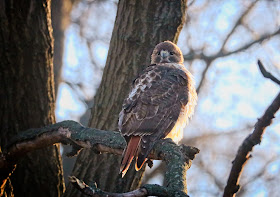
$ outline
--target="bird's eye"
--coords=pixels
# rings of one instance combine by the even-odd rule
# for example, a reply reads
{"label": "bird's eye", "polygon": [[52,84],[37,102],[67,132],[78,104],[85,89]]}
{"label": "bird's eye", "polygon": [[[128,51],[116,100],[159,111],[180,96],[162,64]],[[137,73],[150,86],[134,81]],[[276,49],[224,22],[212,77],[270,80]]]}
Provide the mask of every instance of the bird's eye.
{"label": "bird's eye", "polygon": [[170,55],[174,55],[174,52],[170,52]]}

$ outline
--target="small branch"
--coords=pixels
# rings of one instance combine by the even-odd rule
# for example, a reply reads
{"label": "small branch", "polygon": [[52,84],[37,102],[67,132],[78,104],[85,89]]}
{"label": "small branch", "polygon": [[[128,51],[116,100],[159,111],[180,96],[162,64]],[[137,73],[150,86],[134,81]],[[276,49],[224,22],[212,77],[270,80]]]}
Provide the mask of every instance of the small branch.
{"label": "small branch", "polygon": [[259,39],[254,40],[251,42],[244,45],[239,48],[232,51],[226,52],[225,52],[222,50],[220,50],[217,54],[208,56],[203,53],[204,52],[198,53],[196,53],[196,52],[192,50],[187,54],[184,55],[184,59],[185,61],[189,61],[195,59],[201,59],[205,61],[208,60],[208,61],[212,61],[219,58],[223,57],[227,57],[234,54],[244,51],[248,49],[255,44],[263,42],[265,40],[269,39],[274,36],[278,35],[280,32],[280,28],[271,34],[266,34],[262,35]]}
{"label": "small branch", "polygon": [[255,126],[255,128],[252,134],[251,134],[244,140],[242,144],[239,148],[236,157],[233,162],[233,164],[227,183],[226,187],[225,187],[223,196],[226,197],[230,197],[235,196],[235,195],[238,191],[240,187],[239,184],[240,177],[244,167],[246,163],[251,156],[250,157],[250,152],[252,151],[254,146],[261,143],[262,135],[263,135],[266,128],[268,126],[272,123],[272,119],[274,118],[274,115],[278,110],[280,106],[280,92],[271,104],[267,109],[264,114],[257,122]]}
{"label": "small branch", "polygon": [[74,176],[70,176],[69,179],[73,186],[79,190],[84,194],[91,197],[137,197],[156,196],[167,197],[174,196],[178,196],[187,197],[188,195],[179,191],[176,191],[167,187],[162,186],[154,184],[149,184],[145,185],[140,188],[130,192],[124,193],[112,193],[103,191],[97,188],[97,186],[95,182],[92,186],[89,186]]}
{"label": "small branch", "polygon": [[196,90],[197,94],[199,94],[201,89],[204,84],[206,80],[206,74],[209,69],[211,64],[212,64],[212,60],[208,61],[210,60],[206,60],[206,66],[202,73],[202,76],[198,86]]}
{"label": "small branch", "polygon": [[[121,155],[126,144],[125,140],[119,132],[107,131],[84,127],[80,124],[74,121],[64,121],[62,122],[47,126],[43,128],[34,129],[30,129],[17,135],[0,155],[0,181],[5,180],[11,173],[11,172],[18,160],[29,152],[58,143],[71,144],[74,149],[67,155],[74,156],[83,148],[91,148],[94,152],[99,153],[103,152]],[[156,143],[153,150],[149,156],[150,159],[162,160],[166,162],[167,166],[166,179],[168,183],[167,191],[172,196],[178,193],[183,196],[186,196],[187,191],[186,186],[186,176],[185,178],[186,171],[191,165],[191,161],[199,151],[197,148],[187,146],[183,145],[179,146],[169,139],[164,139]],[[149,196],[150,192],[157,192],[152,189],[147,189]],[[87,188],[83,192],[89,191]],[[149,185],[144,187],[149,188]]]}
{"label": "small branch", "polygon": [[219,137],[225,136],[230,137],[240,133],[248,132],[254,128],[254,127],[255,126],[247,124],[249,125],[245,125],[244,127],[237,130],[235,129],[225,132],[217,132],[209,130],[209,131],[206,130],[205,134],[203,134],[199,136],[192,137],[185,139],[183,139],[182,143],[185,144],[196,144],[201,142],[199,141],[208,141],[216,138]]}
{"label": "small branch", "polygon": [[267,78],[271,79],[271,80],[279,85],[280,85],[280,81],[270,73],[267,71],[266,70],[261,61],[259,59],[258,62],[257,61],[260,70],[264,77]]}
{"label": "small branch", "polygon": [[252,10],[255,6],[258,1],[254,1],[256,2],[252,2],[248,7],[242,14],[238,19],[233,26],[233,27],[226,37],[226,39],[225,39],[221,48],[221,50],[224,50],[225,46],[226,45],[228,41],[234,33],[238,26],[242,25],[242,20],[243,22],[244,18],[248,16],[248,15]]}
{"label": "small branch", "polygon": [[220,190],[218,191],[222,191],[224,186],[223,182],[220,180],[219,179],[217,175],[213,173],[212,172],[209,168],[209,166],[208,165],[204,166],[206,165],[201,161],[203,160],[201,160],[199,161],[197,166],[199,167],[200,171],[201,174],[204,170],[205,174],[206,172],[208,176],[210,176],[213,181],[218,189]]}
{"label": "small branch", "polygon": [[74,176],[70,176],[69,179],[69,180],[73,185],[73,186],[79,190],[84,194],[88,196],[95,197],[108,197],[106,196],[113,197],[138,197],[147,196],[148,193],[146,189],[144,188],[140,188],[136,190],[126,193],[121,193],[123,194],[105,192],[97,188],[96,182],[92,187],[91,187],[86,184],[82,181],[78,179]]}
{"label": "small branch", "polygon": [[[277,157],[276,155],[274,156],[261,167],[261,169],[258,173],[251,177],[250,178],[245,184],[244,182],[241,188],[238,192],[238,195],[241,196],[246,192],[246,186],[250,184],[255,183],[260,179],[263,178],[264,181],[268,181],[265,175],[266,175],[266,171],[268,168],[268,167],[271,163],[276,161]],[[279,175],[275,174],[275,177]],[[268,178],[271,179],[271,178],[272,177]]]}

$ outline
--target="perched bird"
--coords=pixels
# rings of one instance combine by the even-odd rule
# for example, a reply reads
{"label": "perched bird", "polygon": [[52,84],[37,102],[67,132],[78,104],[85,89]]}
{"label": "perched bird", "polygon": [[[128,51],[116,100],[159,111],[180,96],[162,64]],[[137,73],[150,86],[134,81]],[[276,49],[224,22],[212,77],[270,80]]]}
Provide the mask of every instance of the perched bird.
{"label": "perched bird", "polygon": [[119,115],[118,127],[122,134],[127,140],[127,145],[123,153],[120,171],[124,177],[134,157],[136,158],[135,170],[139,171],[145,162],[155,143],[162,138],[170,138],[177,143],[183,138],[183,129],[186,125],[188,119],[193,114],[197,99],[197,94],[194,85],[194,81],[192,76],[188,70],[186,70],[183,64],[184,59],[181,50],[173,43],[169,41],[164,41],[155,46],[151,58],[151,65],[146,68],[139,77],[134,80],[132,88],[128,96],[124,101],[122,109]]}

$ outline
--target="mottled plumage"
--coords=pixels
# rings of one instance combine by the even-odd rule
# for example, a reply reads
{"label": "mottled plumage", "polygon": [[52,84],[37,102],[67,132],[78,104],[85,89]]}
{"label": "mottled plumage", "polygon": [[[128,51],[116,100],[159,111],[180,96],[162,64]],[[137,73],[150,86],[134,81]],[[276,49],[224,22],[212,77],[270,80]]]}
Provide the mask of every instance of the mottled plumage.
{"label": "mottled plumage", "polygon": [[192,76],[185,68],[183,64],[183,57],[181,51],[176,45],[169,41],[165,41],[157,45],[153,51],[151,65],[144,70],[136,80],[134,80],[133,86],[128,96],[123,103],[123,107],[119,117],[119,128],[122,134],[129,137],[127,146],[124,152],[121,167],[122,176],[124,176],[133,158],[136,157],[137,161],[135,166],[136,170],[141,169],[154,145],[158,140],[167,137],[171,138],[177,143],[183,136],[183,131],[188,119],[193,113],[197,97]]}

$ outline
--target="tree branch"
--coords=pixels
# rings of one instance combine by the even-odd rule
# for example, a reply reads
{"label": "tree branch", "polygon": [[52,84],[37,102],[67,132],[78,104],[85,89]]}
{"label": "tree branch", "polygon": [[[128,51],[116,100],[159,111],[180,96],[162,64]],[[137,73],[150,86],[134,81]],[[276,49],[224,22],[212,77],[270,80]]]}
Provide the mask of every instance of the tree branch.
{"label": "tree branch", "polygon": [[[76,122],[68,120],[44,127],[45,128],[30,129],[17,135],[0,155],[0,175],[1,181],[6,179],[11,174],[11,170],[18,160],[29,152],[58,143],[71,144],[74,149],[67,155],[74,156],[83,148],[89,148],[98,153],[103,152],[117,154],[121,155],[126,144],[124,139],[119,132],[98,130],[93,128],[87,128]],[[186,183],[186,177],[185,177],[187,169],[191,167],[191,161],[199,151],[197,148],[187,146],[183,145],[179,146],[169,139],[165,139],[158,142],[149,156],[150,159],[164,160],[167,165],[167,171],[165,175],[168,187],[162,187],[169,192],[167,194],[179,194],[183,196],[187,196]],[[145,187],[148,192],[148,196],[155,186],[146,185]]]}
{"label": "tree branch", "polygon": [[242,14],[238,19],[233,26],[233,27],[229,33],[227,34],[226,39],[225,39],[221,48],[221,50],[224,50],[226,44],[233,34],[239,25],[242,25],[242,21],[243,21],[245,17],[247,17],[249,13],[250,13],[252,9],[256,4],[259,1],[257,0],[256,1],[251,3],[248,7]]}
{"label": "tree branch", "polygon": [[202,52],[197,54],[195,51],[191,50],[188,54],[184,55],[184,60],[187,61],[192,60],[196,58],[196,59],[200,59],[205,60],[212,61],[218,58],[222,57],[226,57],[236,53],[238,53],[245,50],[249,48],[255,44],[261,42],[270,38],[274,36],[279,34],[280,32],[280,27],[278,30],[271,34],[265,34],[260,37],[260,38],[253,41],[247,44],[246,44],[239,48],[235,50],[227,52],[225,52],[222,50],[221,50],[217,53],[214,55],[208,56],[206,55]]}
{"label": "tree branch", "polygon": [[205,82],[206,78],[206,74],[209,69],[211,64],[212,64],[212,60],[205,60],[206,64],[206,66],[202,73],[202,76],[200,81],[196,90],[197,92],[197,94],[199,94],[201,89]]}
{"label": "tree branch", "polygon": [[267,78],[271,79],[271,80],[279,85],[280,85],[280,81],[269,72],[267,71],[266,70],[261,61],[259,59],[258,61],[258,65],[261,72],[265,78]]}
{"label": "tree branch", "polygon": [[70,182],[74,185],[74,187],[81,191],[84,194],[88,196],[95,197],[137,197],[156,196],[167,197],[174,196],[187,197],[189,196],[185,193],[169,187],[166,187],[155,184],[148,184],[144,185],[140,188],[130,192],[124,193],[112,193],[103,191],[98,188],[97,187],[96,183],[94,183],[90,186],[86,184],[85,183],[74,176],[70,176],[69,178]]}
{"label": "tree branch", "polygon": [[[89,186],[82,181],[73,176],[69,177],[69,179],[72,184],[84,194],[88,196],[95,197],[137,197],[154,196],[158,196],[167,197],[172,195],[172,193],[169,193],[167,188],[165,187],[154,184],[151,184],[145,185],[140,188],[130,192],[124,193],[115,193],[105,192],[97,188],[97,187],[96,183],[92,184],[92,186]],[[183,195],[181,196],[185,196],[187,195]]]}
{"label": "tree branch", "polygon": [[274,114],[277,112],[280,106],[280,92],[271,104],[267,109],[264,114],[257,122],[255,126],[255,128],[252,134],[251,134],[244,140],[242,144],[239,148],[236,157],[233,162],[233,164],[227,183],[226,188],[225,186],[223,197],[230,197],[235,196],[235,195],[238,191],[240,187],[239,184],[240,177],[244,167],[249,158],[251,157],[250,152],[252,151],[254,146],[261,143],[262,135],[263,135],[266,128],[268,126],[272,123],[272,119],[274,118]]}
{"label": "tree branch", "polygon": [[279,29],[275,32],[272,34],[265,34],[258,39],[251,42],[242,46],[235,50],[227,52],[225,50],[225,45],[226,45],[228,41],[234,33],[238,26],[242,25],[242,22],[244,19],[250,12],[254,7],[258,1],[259,0],[257,0],[250,4],[250,5],[246,11],[240,16],[233,26],[231,30],[227,35],[224,40],[219,51],[214,55],[208,56],[203,53],[204,52],[197,53],[196,51],[192,50],[187,54],[184,55],[184,60],[186,61],[190,61],[196,59],[200,59],[205,61],[206,65],[205,69],[203,70],[201,79],[198,85],[197,92],[199,94],[201,89],[203,86],[206,80],[206,74],[209,69],[212,65],[212,62],[217,59],[223,57],[229,56],[233,54],[238,53],[247,49],[259,42],[261,42],[267,39],[280,33],[280,29]]}

